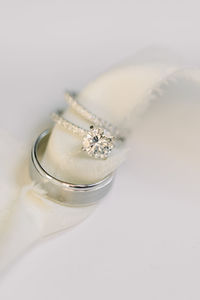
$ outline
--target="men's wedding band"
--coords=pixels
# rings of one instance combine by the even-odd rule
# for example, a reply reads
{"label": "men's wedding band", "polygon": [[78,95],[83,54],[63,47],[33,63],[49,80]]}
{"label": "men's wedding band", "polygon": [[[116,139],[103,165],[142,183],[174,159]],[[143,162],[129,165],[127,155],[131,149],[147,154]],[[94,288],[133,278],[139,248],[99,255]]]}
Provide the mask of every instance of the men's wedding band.
{"label": "men's wedding band", "polygon": [[106,195],[110,189],[112,184],[114,175],[113,173],[109,175],[100,181],[94,183],[88,184],[75,184],[64,181],[54,177],[45,170],[41,164],[41,160],[48,142],[49,137],[51,133],[51,129],[47,129],[39,135],[34,144],[32,148],[30,162],[30,175],[33,181],[41,187],[45,191],[47,196],[52,200],[64,205],[77,206],[84,206],[94,204],[100,199]]}

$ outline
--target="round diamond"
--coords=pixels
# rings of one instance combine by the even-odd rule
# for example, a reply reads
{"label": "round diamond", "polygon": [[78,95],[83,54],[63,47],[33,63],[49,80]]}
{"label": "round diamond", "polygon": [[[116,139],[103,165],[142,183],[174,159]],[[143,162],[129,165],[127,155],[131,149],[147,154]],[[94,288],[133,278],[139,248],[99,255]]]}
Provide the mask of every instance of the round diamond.
{"label": "round diamond", "polygon": [[110,136],[106,136],[103,129],[101,128],[95,128],[92,126],[91,125],[90,130],[84,138],[83,136],[82,149],[87,152],[89,156],[96,158],[105,159],[108,157],[112,150],[114,146],[113,142],[113,138]]}

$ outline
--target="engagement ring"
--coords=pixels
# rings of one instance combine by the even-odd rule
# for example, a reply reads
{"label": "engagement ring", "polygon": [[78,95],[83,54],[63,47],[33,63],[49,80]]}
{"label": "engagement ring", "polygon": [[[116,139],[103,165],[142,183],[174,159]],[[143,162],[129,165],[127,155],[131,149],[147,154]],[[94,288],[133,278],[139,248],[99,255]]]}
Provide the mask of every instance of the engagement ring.
{"label": "engagement ring", "polygon": [[75,135],[77,135],[82,138],[82,150],[86,152],[90,157],[97,159],[107,159],[116,145],[116,141],[124,141],[124,137],[120,136],[119,129],[108,122],[98,117],[94,114],[90,112],[84,107],[75,100],[70,94],[66,94],[65,97],[69,105],[82,117],[92,124],[89,130],[84,129],[78,126],[64,118],[60,114],[54,113],[52,115],[52,120]]}

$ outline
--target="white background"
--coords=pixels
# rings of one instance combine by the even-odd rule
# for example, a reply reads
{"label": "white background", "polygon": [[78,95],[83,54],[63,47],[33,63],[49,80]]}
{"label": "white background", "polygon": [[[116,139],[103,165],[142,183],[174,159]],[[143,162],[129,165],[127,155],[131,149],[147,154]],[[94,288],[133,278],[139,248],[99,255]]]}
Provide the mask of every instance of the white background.
{"label": "white background", "polygon": [[[4,112],[1,116],[1,122],[5,127],[15,131],[16,135],[23,136],[24,132],[29,136],[29,130],[36,125],[43,115],[43,111],[48,107],[45,103],[49,102],[48,111],[53,111],[55,100],[62,99],[64,88],[80,88],[96,75],[118,62],[133,55],[136,51],[151,45],[168,47],[187,57],[187,59],[193,61],[199,57],[200,46],[198,34],[199,28],[199,1],[170,0],[166,1],[149,0],[131,1],[71,1],[67,0],[59,1],[21,1],[0,0],[0,40],[1,44],[0,69],[1,86],[0,97],[1,101],[4,105],[4,110],[12,104],[13,108],[7,116]],[[19,104],[21,117],[12,124],[12,119],[16,109],[19,110]],[[29,110],[36,118],[26,118]],[[22,119],[26,121],[26,127],[21,128]],[[40,104],[40,110],[38,110],[38,100]]]}
{"label": "white background", "polygon": [[[133,55],[136,51],[146,47],[158,45],[170,48],[183,56],[190,62],[198,66],[200,49],[199,33],[200,21],[199,14],[200,8],[199,1],[170,1],[143,1],[110,1],[68,1],[4,1],[0,0],[0,11],[0,126],[22,141],[29,140],[43,118],[49,114],[54,108],[63,103],[63,93],[66,88],[80,89],[90,80],[114,64]],[[200,298],[199,285],[199,247],[200,243],[196,235],[191,243],[186,220],[188,215],[195,228],[200,224],[195,222],[198,218],[198,208],[195,216],[193,210],[189,211],[187,205],[183,204],[181,217],[178,204],[173,212],[173,202],[160,202],[160,190],[155,197],[149,197],[152,188],[147,186],[145,192],[139,179],[134,191],[125,183],[132,174],[132,164],[125,164],[122,168],[110,196],[100,206],[90,218],[70,232],[63,234],[36,247],[19,261],[2,280],[0,287],[0,296],[1,300],[20,299],[76,300],[81,299],[140,299],[144,300],[169,299],[179,300]],[[159,213],[152,216],[148,213],[154,207]],[[180,223],[182,227],[177,226],[174,231],[170,224]],[[185,231],[189,239],[179,238],[184,236]],[[125,196],[123,190],[128,190]],[[127,205],[122,204],[125,200]]]}

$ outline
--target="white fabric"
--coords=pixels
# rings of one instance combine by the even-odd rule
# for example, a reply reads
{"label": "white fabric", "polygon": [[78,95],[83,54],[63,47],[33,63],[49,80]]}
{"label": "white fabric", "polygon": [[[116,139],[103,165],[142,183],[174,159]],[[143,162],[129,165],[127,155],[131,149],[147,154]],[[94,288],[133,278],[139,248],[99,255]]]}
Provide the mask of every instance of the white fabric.
{"label": "white fabric", "polygon": [[[13,141],[6,134],[2,133],[1,143],[5,147],[1,147],[2,154],[1,183],[2,195],[0,221],[0,270],[5,267],[18,256],[34,243],[44,237],[54,233],[74,226],[86,218],[95,208],[95,206],[80,208],[64,207],[45,199],[44,192],[33,186],[29,181],[26,171],[20,177],[22,182],[16,182],[16,178],[12,174],[18,174],[20,164],[22,159],[27,155],[23,145],[19,145],[17,141]],[[174,65],[157,62],[147,62],[144,64],[138,64],[122,66],[102,75],[93,82],[92,82],[80,93],[79,100],[97,114],[112,122],[117,125],[123,126],[130,129],[134,126],[133,139],[137,134],[137,125],[135,122],[141,114],[148,103],[163,96],[166,86],[170,87],[169,92],[173,93],[174,89],[174,82],[181,82],[182,74],[184,74],[184,81],[189,77],[188,89],[191,93],[193,81],[198,82],[199,78],[198,71],[194,72],[185,72],[178,75],[173,75],[172,80],[168,81],[164,80],[178,68]],[[80,140],[72,136],[62,129],[56,126],[51,137],[44,159],[46,167],[55,175],[67,180],[78,182],[88,182],[98,180],[117,168],[126,157],[127,149],[125,146],[121,151],[116,151],[112,158],[105,161],[99,161],[88,158],[84,158],[79,154]],[[80,125],[86,126],[88,125],[70,110],[65,113],[67,117],[74,121]],[[161,143],[160,147],[167,143],[167,131],[163,136],[163,131],[158,131],[161,136],[156,136],[151,140],[156,144],[157,138]],[[169,104],[169,108],[178,113],[180,104],[177,102],[176,106],[172,103]],[[16,154],[13,160],[8,159],[13,151],[15,148]],[[172,153],[175,150],[179,153],[179,149],[172,149]],[[137,151],[137,145],[134,145],[135,151]],[[190,129],[194,125],[191,122]],[[173,126],[176,128],[176,121]],[[185,87],[185,83],[180,88]],[[144,118],[148,118],[147,113]],[[160,120],[160,125],[164,120]],[[165,145],[167,150],[169,145]]]}

